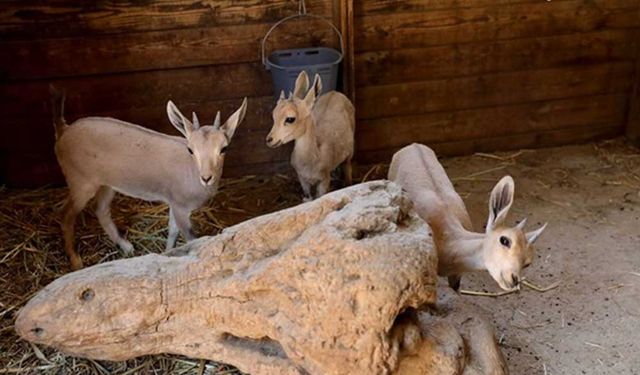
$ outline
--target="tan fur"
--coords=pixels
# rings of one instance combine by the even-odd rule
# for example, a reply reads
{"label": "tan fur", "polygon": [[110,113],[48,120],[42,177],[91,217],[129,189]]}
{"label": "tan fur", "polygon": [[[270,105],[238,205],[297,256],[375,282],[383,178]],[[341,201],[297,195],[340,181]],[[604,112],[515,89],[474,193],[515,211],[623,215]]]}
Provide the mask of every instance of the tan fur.
{"label": "tan fur", "polygon": [[[242,121],[246,108],[246,98],[241,107],[222,127],[218,124],[200,127],[195,113],[193,122],[186,120],[170,101],[167,110],[172,122],[187,138],[166,135],[129,123],[110,118],[96,117],[81,118],[70,125],[65,125],[55,144],[55,151],[69,188],[69,197],[64,209],[64,216],[62,225],[65,242],[65,248],[74,269],[82,268],[82,262],[74,248],[74,223],[76,217],[92,197],[96,199],[96,215],[108,236],[128,254],[133,250],[132,244],[121,236],[111,218],[109,206],[116,192],[143,200],[166,202],[170,208],[169,234],[167,240],[167,248],[174,247],[179,230],[187,241],[195,238],[191,231],[190,216],[191,211],[198,208],[216,193],[224,162],[224,155],[221,151],[228,143],[237,125]],[[61,108],[54,108],[54,112],[60,115],[54,121],[58,130],[63,122]]]}
{"label": "tan fur", "polygon": [[[513,200],[514,188],[513,179],[509,176],[504,176],[492,191],[490,202],[490,213],[486,233],[473,233],[470,217],[462,200],[455,190],[434,152],[424,145],[414,144],[401,149],[393,157],[388,177],[404,188],[414,202],[417,212],[432,228],[439,259],[438,270],[439,275],[448,277],[455,290],[459,285],[460,275],[466,272],[481,270],[488,270],[496,282],[504,289],[512,289],[519,285],[522,269],[530,265],[533,259],[533,249],[532,244],[542,232],[547,224],[535,231],[525,234],[522,230],[524,222],[513,228],[504,226],[505,219]],[[503,237],[508,241],[509,246],[502,245]]]}
{"label": "tan fur", "polygon": [[[303,71],[299,76],[296,82],[295,92],[289,95],[288,99],[282,94],[273,112],[274,124],[267,138],[267,145],[273,148],[295,140],[295,144],[291,159],[291,163],[297,173],[306,197],[310,200],[312,187],[317,187],[316,197],[323,195],[329,190],[330,172],[344,162],[344,177],[347,185],[352,184],[351,160],[354,150],[355,113],[353,106],[347,97],[340,93],[333,91],[326,93],[316,99],[316,94],[321,92],[321,80],[317,74],[311,89],[307,90],[308,84],[307,74]],[[285,123],[287,118],[296,119],[291,123]]]}

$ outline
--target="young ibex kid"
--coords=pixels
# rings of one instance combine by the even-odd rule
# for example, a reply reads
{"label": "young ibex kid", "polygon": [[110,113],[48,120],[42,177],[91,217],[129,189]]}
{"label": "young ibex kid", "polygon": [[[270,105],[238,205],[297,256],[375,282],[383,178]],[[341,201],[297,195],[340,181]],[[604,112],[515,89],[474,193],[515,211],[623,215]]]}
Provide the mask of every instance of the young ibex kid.
{"label": "young ibex kid", "polygon": [[171,123],[184,137],[169,136],[129,123],[110,118],[90,117],[80,119],[68,126],[63,116],[64,94],[51,87],[53,114],[56,135],[55,152],[69,188],[69,196],[64,208],[62,227],[66,251],[73,269],[82,268],[82,261],[75,251],[74,240],[74,225],[76,217],[92,197],[96,200],[96,216],[109,238],[113,241],[126,253],[131,253],[133,245],[120,235],[111,217],[110,204],[116,192],[148,201],[162,201],[169,205],[169,230],[166,245],[167,249],[174,247],[179,231],[187,241],[195,238],[191,231],[190,214],[215,194],[222,171],[227,147],[237,127],[245,115],[247,103],[245,98],[241,106],[224,124],[220,125],[220,111],[212,126],[200,126],[197,116],[193,112],[193,121],[187,120],[170,100],[167,105],[167,112]]}
{"label": "young ibex kid", "polygon": [[522,270],[530,265],[533,259],[534,251],[532,245],[545,228],[546,224],[533,232],[523,233],[525,219],[515,227],[506,227],[505,220],[514,198],[514,180],[509,176],[503,177],[494,188],[491,194],[489,204],[489,216],[485,233],[473,232],[470,218],[462,200],[457,193],[433,151],[424,145],[413,144],[400,150],[393,156],[388,177],[406,190],[413,201],[417,212],[431,227],[438,256],[438,275],[449,277],[449,283],[452,288],[458,290],[462,273],[473,271],[487,270],[500,287],[506,290],[511,290],[519,285]]}
{"label": "young ibex kid", "polygon": [[331,171],[343,162],[345,183],[349,186],[352,182],[351,160],[354,150],[355,112],[353,106],[347,97],[334,90],[317,97],[322,90],[320,75],[316,75],[312,86],[309,90],[309,79],[306,72],[302,71],[296,80],[295,91],[286,98],[283,90],[273,112],[274,124],[266,139],[267,144],[271,149],[295,140],[295,144],[290,161],[296,171],[306,199],[312,199],[312,188],[316,187],[316,198],[329,191]]}

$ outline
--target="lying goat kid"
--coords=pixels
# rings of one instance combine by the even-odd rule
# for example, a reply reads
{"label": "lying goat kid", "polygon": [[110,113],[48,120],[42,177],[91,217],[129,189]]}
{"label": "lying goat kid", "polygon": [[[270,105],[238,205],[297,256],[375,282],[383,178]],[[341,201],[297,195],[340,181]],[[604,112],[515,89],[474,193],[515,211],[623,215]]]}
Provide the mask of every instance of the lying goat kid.
{"label": "lying goat kid", "polygon": [[445,171],[433,151],[424,145],[412,144],[394,154],[391,164],[388,178],[397,183],[407,192],[413,201],[417,212],[431,227],[438,256],[438,275],[449,277],[449,284],[457,291],[460,284],[461,274],[472,271],[487,270],[495,281],[505,290],[513,289],[519,285],[522,270],[530,265],[533,259],[533,243],[545,229],[546,224],[534,231],[525,234],[523,230],[526,220],[521,221],[516,227],[505,227],[505,220],[514,198],[514,180],[509,176],[503,177],[494,188],[491,194],[489,204],[489,216],[485,233],[473,233],[470,217],[461,198],[456,192]]}

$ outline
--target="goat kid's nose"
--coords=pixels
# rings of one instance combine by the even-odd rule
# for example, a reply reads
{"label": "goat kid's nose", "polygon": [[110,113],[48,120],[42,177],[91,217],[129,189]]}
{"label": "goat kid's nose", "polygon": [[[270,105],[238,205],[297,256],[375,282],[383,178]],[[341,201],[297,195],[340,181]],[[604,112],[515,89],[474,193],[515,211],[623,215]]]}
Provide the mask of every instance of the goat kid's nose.
{"label": "goat kid's nose", "polygon": [[43,335],[44,331],[45,330],[39,327],[35,327],[30,330],[35,336],[36,337],[41,337]]}
{"label": "goat kid's nose", "polygon": [[512,275],[512,279],[514,286],[520,285],[519,284],[520,280],[518,276],[516,275]]}
{"label": "goat kid's nose", "polygon": [[204,177],[203,175],[201,178],[204,183],[208,183],[212,178],[212,176]]}
{"label": "goat kid's nose", "polygon": [[272,144],[273,138],[274,137],[269,136],[267,136],[266,141],[266,142],[270,144],[271,142]]}

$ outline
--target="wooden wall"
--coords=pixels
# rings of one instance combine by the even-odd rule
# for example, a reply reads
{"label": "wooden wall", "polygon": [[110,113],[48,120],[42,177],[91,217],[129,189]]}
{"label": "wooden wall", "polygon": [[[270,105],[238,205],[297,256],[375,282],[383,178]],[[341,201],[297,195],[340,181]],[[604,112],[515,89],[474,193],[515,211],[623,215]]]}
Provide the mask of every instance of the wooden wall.
{"label": "wooden wall", "polygon": [[[270,26],[280,19],[298,11],[298,0],[211,0],[84,1],[70,0],[41,1],[35,0],[4,0],[0,5],[0,105],[2,135],[0,139],[0,183],[31,186],[62,181],[53,151],[53,130],[48,107],[48,83],[52,83],[67,90],[66,118],[69,122],[83,116],[94,115],[111,116],[172,134],[178,134],[168,122],[165,109],[166,101],[171,98],[186,113],[196,110],[202,122],[211,123],[217,110],[222,110],[223,119],[239,106],[243,96],[249,97],[248,115],[232,141],[224,175],[264,172],[283,165],[288,156],[287,149],[270,150],[263,143],[272,122],[270,112],[274,102],[270,75],[260,64],[260,42]],[[333,33],[319,24],[293,22],[274,32],[270,48],[302,47],[310,44],[335,45]],[[308,1],[308,11],[331,18],[337,16],[334,0]]]}
{"label": "wooden wall", "polygon": [[[412,142],[426,142],[442,154],[457,154],[581,142],[623,134],[628,122],[631,135],[640,134],[639,105],[629,114],[632,92],[638,93],[638,42],[640,0],[307,0],[308,11],[332,18],[344,29],[352,31],[346,36],[353,65],[347,67],[346,87],[353,85],[357,112],[357,160],[365,163],[386,161],[397,148]],[[2,133],[0,140],[0,183],[31,186],[62,181],[53,152],[53,131],[49,114],[47,85],[51,82],[68,90],[67,120],[89,115],[111,116],[174,134],[163,109],[167,99],[173,99],[186,113],[196,109],[202,121],[211,119],[219,108],[225,117],[240,104],[242,96],[249,96],[249,112],[230,149],[225,176],[286,169],[289,149],[268,150],[263,141],[271,123],[272,81],[259,62],[259,41],[272,23],[297,11],[297,0],[147,0],[143,1],[5,0],[0,3],[0,109]],[[293,23],[276,35],[272,47],[289,47],[336,43],[327,27]]]}
{"label": "wooden wall", "polygon": [[360,161],[373,162],[386,159],[399,147],[411,142],[425,142],[443,154],[467,154],[473,152],[575,143],[623,134],[636,64],[639,0],[364,0],[355,2],[355,33],[356,99],[358,114],[358,157]]}

